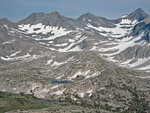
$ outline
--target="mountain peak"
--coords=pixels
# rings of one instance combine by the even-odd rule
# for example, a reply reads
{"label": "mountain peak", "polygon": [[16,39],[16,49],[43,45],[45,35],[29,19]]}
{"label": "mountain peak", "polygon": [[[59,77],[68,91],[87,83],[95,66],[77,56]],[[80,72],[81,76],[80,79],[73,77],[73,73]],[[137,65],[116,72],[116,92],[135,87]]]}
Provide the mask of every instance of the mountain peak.
{"label": "mountain peak", "polygon": [[0,19],[0,21],[5,22],[10,22],[7,18],[3,17],[5,18]]}
{"label": "mountain peak", "polygon": [[93,15],[95,15],[89,12],[86,13],[82,15],[89,15],[87,16]]}
{"label": "mountain peak", "polygon": [[26,24],[35,25],[41,23],[44,25],[49,26],[55,26],[67,28],[74,29],[76,28],[72,26],[75,26],[80,23],[77,22],[73,19],[62,16],[59,12],[55,11],[54,12],[48,13],[38,12],[40,13],[33,13],[29,16],[23,20],[22,20],[16,24],[19,24],[17,25]]}
{"label": "mountain peak", "polygon": [[139,8],[137,9],[130,14],[129,14],[127,18],[131,20],[136,20],[140,21],[147,17],[148,17],[148,13],[147,15],[141,8]]}
{"label": "mountain peak", "polygon": [[89,12],[86,13],[80,16],[77,20],[81,21],[87,24],[90,24],[96,27],[102,26],[103,27],[114,27],[114,26],[111,21],[103,17],[100,17],[93,14]]}
{"label": "mountain peak", "polygon": [[0,23],[8,25],[12,27],[13,26],[14,27],[15,26],[13,22],[10,21],[6,18],[2,18],[1,20],[0,18]]}
{"label": "mountain peak", "polygon": [[61,20],[59,19],[63,19],[66,18],[61,15],[56,11],[49,13],[38,12],[40,13],[33,13],[29,16],[23,20],[22,19],[19,23],[18,21],[18,24],[31,24],[32,25],[33,24],[42,23],[46,25],[48,25],[52,24],[56,21]]}
{"label": "mountain peak", "polygon": [[31,19],[35,18],[34,19],[42,18],[46,18],[52,16],[56,16],[54,17],[60,16],[58,17],[62,16],[58,13],[60,12],[55,11],[54,12],[48,13],[38,12],[40,13],[33,13],[29,16],[26,18],[33,18]]}
{"label": "mountain peak", "polygon": [[145,12],[140,8],[139,8],[134,11],[135,12]]}
{"label": "mountain peak", "polygon": [[49,14],[55,15],[59,15],[60,17],[60,13],[56,11],[52,12]]}
{"label": "mountain peak", "polygon": [[49,17],[52,16],[50,17],[60,18],[64,18],[64,16],[62,16],[59,12],[55,11],[54,12],[48,13],[47,16]]}
{"label": "mountain peak", "polygon": [[94,20],[92,19],[96,20],[94,19],[99,18],[93,14],[89,12],[86,13],[80,16],[77,20],[84,21],[88,21],[86,20],[91,19]]}

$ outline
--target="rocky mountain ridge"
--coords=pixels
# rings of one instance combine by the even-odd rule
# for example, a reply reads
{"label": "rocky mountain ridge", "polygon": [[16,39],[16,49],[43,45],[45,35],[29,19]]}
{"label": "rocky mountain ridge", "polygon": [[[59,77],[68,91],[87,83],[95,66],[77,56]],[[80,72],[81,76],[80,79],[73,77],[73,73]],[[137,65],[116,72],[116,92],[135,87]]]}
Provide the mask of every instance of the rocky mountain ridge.
{"label": "rocky mountain ridge", "polygon": [[[150,45],[149,41],[150,37],[149,33],[150,29],[150,24],[149,17],[142,9],[138,9],[130,14],[115,20],[111,20],[88,13],[81,16],[77,19],[73,19],[65,17],[56,12],[46,14],[44,13],[34,13],[17,23],[10,22],[6,19],[1,19],[0,24],[0,91],[18,93],[23,92],[27,94],[32,94],[37,97],[40,98],[56,100],[70,100],[81,105],[84,105],[101,109],[111,112],[136,111],[140,109],[142,111],[149,111],[150,91],[149,77],[150,65]],[[137,105],[134,110],[132,105]],[[147,106],[144,109],[141,105]]]}

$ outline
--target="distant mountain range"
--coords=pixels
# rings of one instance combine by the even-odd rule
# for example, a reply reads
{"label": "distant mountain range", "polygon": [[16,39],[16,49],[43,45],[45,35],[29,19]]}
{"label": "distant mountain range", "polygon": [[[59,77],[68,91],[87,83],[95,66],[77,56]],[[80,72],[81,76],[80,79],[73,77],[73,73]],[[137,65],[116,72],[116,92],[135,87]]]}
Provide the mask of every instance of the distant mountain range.
{"label": "distant mountain range", "polygon": [[[14,23],[5,18],[0,19],[0,91],[18,93],[22,92],[33,95],[39,98],[59,100],[64,100],[68,99],[82,105],[88,105],[102,109],[119,112],[117,110],[129,112],[133,111],[137,113],[136,108],[144,111],[148,111],[149,105],[147,103],[150,99],[149,91],[150,87],[149,77],[150,71],[150,16],[141,9],[139,8],[131,13],[123,16],[115,20],[108,19],[88,13],[82,15],[76,19],[65,17],[57,12],[54,12],[46,14],[41,12],[32,14],[26,18],[16,23]],[[142,105],[147,107],[144,109]],[[132,105],[138,105],[135,107]]]}
{"label": "distant mountain range", "polygon": [[[14,52],[17,52],[20,48],[20,46],[23,46],[22,49],[26,49],[26,44],[20,44],[21,43],[25,43],[24,41],[20,41],[17,45],[10,42],[15,39],[11,38],[14,34],[17,39],[14,43],[20,40],[25,40],[34,45],[44,47],[53,51],[65,52],[72,51],[95,51],[105,58],[109,59],[111,61],[116,61],[119,65],[127,67],[135,68],[140,70],[144,70],[148,71],[150,68],[150,48],[149,44],[150,40],[150,35],[149,31],[150,27],[150,17],[143,10],[139,8],[128,15],[125,15],[118,19],[114,20],[110,20],[103,17],[96,16],[90,13],[82,14],[78,19],[74,19],[68,18],[63,16],[57,12],[54,12],[46,14],[41,12],[39,13],[34,13],[22,20],[17,23],[13,23],[5,18],[0,20],[1,29],[1,33],[2,37],[0,39],[1,44],[2,48],[6,48],[10,45],[15,46]],[[2,49],[0,53],[1,59],[2,60],[6,59],[11,54],[11,50]],[[24,52],[22,50],[22,54],[27,54],[28,51]],[[28,36],[30,38],[24,38]],[[5,37],[2,35],[7,35]]]}

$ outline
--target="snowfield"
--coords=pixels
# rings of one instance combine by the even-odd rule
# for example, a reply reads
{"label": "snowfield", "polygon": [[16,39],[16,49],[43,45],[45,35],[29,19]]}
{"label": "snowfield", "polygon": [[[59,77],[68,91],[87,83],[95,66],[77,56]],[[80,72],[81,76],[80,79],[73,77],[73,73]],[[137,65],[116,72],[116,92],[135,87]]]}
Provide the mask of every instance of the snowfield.
{"label": "snowfield", "polygon": [[71,32],[73,31],[69,31],[66,29],[61,27],[51,26],[46,26],[41,23],[34,25],[27,24],[27,25],[22,24],[24,25],[20,25],[18,26],[20,30],[24,31],[24,33],[29,34],[37,34],[41,33],[44,34],[51,33],[51,36],[47,38],[40,38],[42,39],[38,38],[35,38],[35,40],[53,40],[58,37],[60,37],[66,35]]}
{"label": "snowfield", "polygon": [[[113,28],[109,28],[101,27],[102,26],[98,27],[95,27],[90,24],[87,24],[87,27],[92,28],[100,32],[101,35],[108,37],[112,37],[117,38],[125,36],[129,34],[134,26],[137,22],[136,20],[134,21],[133,21],[126,19],[121,19],[123,20],[119,23],[114,25],[117,27]],[[129,28],[126,28],[127,27]]]}
{"label": "snowfield", "polygon": [[[84,41],[89,39],[89,37],[84,35],[83,35],[82,31],[87,30],[93,29],[97,31],[101,35],[105,37],[108,37],[108,40],[103,40],[96,42],[93,43],[93,47],[92,47],[88,50],[92,51],[96,51],[99,52],[101,56],[106,56],[105,59],[110,61],[115,62],[120,66],[131,68],[133,68],[141,65],[149,61],[150,60],[149,58],[137,59],[135,61],[135,58],[129,59],[125,61],[119,61],[115,59],[115,55],[117,55],[124,51],[130,47],[133,47],[137,45],[140,46],[145,46],[145,45],[149,46],[150,44],[147,45],[147,44],[143,38],[146,36],[149,31],[150,30],[140,31],[139,30],[139,34],[136,36],[129,35],[132,31],[134,27],[139,22],[136,20],[132,20],[126,19],[127,15],[123,15],[120,19],[118,23],[114,23],[115,27],[110,28],[108,27],[101,27],[103,26],[96,27],[91,24],[92,20],[88,19],[88,22],[84,28],[79,28],[77,27],[75,31],[69,30],[66,29],[66,28],[54,26],[47,26],[40,23],[33,25],[29,24],[23,25],[25,24],[19,25],[18,26],[19,30],[24,33],[27,34],[31,34],[33,39],[37,41],[37,43],[41,44],[41,46],[48,48],[53,51],[62,52],[66,52],[81,51],[85,50],[79,45]],[[53,66],[58,67],[66,63],[67,63],[67,61],[61,62],[54,61],[50,58],[45,65],[49,65]],[[75,33],[74,38],[70,37],[67,41],[64,41],[57,43],[55,41],[57,38],[59,41],[59,37],[66,36],[64,35],[70,36],[69,33]],[[79,75],[84,75],[85,72],[80,72],[76,73],[71,77],[68,79],[74,79]],[[150,69],[149,65],[147,65],[144,67],[136,68],[139,70],[148,70]],[[84,78],[88,78],[96,76],[101,73],[97,73],[93,74],[86,74],[88,75]],[[50,36],[46,37],[36,37],[40,34],[47,35],[47,34],[51,34]],[[8,60],[13,59],[10,57],[1,57],[2,60]],[[12,54],[12,56],[19,54],[19,52],[15,52],[17,53]],[[6,44],[11,42],[5,42]],[[84,17],[83,20],[84,22]]]}
{"label": "snowfield", "polygon": [[10,58],[12,57],[6,56],[8,57],[2,57],[1,55],[1,59],[6,61],[17,60],[22,60],[26,58],[31,56],[28,52],[27,54],[22,56],[16,57]]}

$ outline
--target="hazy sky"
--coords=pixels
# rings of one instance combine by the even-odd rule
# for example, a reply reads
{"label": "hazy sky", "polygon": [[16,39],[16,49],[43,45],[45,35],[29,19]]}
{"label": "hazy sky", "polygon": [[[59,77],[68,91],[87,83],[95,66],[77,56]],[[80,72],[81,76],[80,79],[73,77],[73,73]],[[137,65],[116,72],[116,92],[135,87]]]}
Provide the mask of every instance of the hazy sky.
{"label": "hazy sky", "polygon": [[10,20],[15,22],[24,18],[30,15],[31,13],[36,12],[43,12],[48,13],[53,11],[57,11],[61,14],[68,17],[76,18],[83,14],[87,12],[90,12],[96,15],[104,17],[111,19],[115,19],[119,17],[123,14],[128,14],[138,8],[142,8],[146,13],[150,14],[150,0],[0,0],[0,18],[6,17]]}

